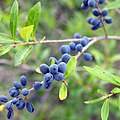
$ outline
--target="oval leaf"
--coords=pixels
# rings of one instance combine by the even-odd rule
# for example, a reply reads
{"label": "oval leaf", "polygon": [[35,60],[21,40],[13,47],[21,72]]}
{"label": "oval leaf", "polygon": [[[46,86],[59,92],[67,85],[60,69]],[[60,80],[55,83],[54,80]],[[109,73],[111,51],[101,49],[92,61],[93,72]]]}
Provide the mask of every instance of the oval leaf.
{"label": "oval leaf", "polygon": [[20,34],[23,39],[24,39],[27,43],[29,39],[31,35],[31,34],[33,31],[33,29],[34,25],[30,25],[30,26],[25,27],[20,30]]}
{"label": "oval leaf", "polygon": [[108,120],[109,112],[109,103],[108,99],[106,99],[102,106],[101,111],[101,119],[104,120]]}
{"label": "oval leaf", "polygon": [[103,96],[99,98],[87,101],[83,102],[86,104],[93,104],[101,101],[107,98],[107,94],[106,96]]}
{"label": "oval leaf", "polygon": [[111,93],[115,94],[120,93],[120,88],[114,88],[111,92]]}
{"label": "oval leaf", "polygon": [[41,3],[39,2],[33,6],[30,10],[28,14],[27,26],[28,25],[34,25],[34,28],[32,34],[33,39],[35,34],[35,33],[37,29],[40,18],[41,7]]}
{"label": "oval leaf", "polygon": [[67,97],[67,88],[65,84],[63,82],[59,91],[59,99],[62,100],[66,99]]}
{"label": "oval leaf", "polygon": [[15,0],[12,6],[10,14],[10,28],[12,36],[12,38],[15,38],[16,36],[17,25],[18,13],[18,2],[19,1]]}
{"label": "oval leaf", "polygon": [[5,111],[5,105],[1,105],[0,107],[0,111],[1,113],[4,109]]}
{"label": "oval leaf", "polygon": [[2,49],[0,51],[0,56],[1,56],[9,52],[12,48],[11,46],[4,46],[6,47],[2,47]]}
{"label": "oval leaf", "polygon": [[69,76],[75,71],[76,67],[77,61],[75,56],[71,57],[72,58],[68,61],[67,65],[67,69],[65,73],[65,78]]}
{"label": "oval leaf", "polygon": [[109,2],[105,7],[105,8],[110,10],[120,8],[120,0],[115,0],[117,1]]}
{"label": "oval leaf", "polygon": [[22,50],[18,50],[15,55],[14,61],[14,65],[17,66],[21,64],[27,57],[31,51],[33,47],[34,46],[28,46],[30,47],[25,46]]}
{"label": "oval leaf", "polygon": [[84,66],[85,69],[90,73],[105,81],[111,83],[115,85],[120,86],[120,77],[116,76],[112,74],[107,71],[106,71],[100,67],[98,66],[96,66],[93,68],[88,67]]}

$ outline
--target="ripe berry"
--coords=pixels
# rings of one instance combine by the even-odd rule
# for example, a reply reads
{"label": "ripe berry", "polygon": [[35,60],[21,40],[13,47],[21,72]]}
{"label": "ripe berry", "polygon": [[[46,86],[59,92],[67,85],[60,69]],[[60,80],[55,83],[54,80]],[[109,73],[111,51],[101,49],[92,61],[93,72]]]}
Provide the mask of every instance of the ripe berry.
{"label": "ripe berry", "polygon": [[62,62],[58,64],[58,72],[64,73],[66,71],[66,67],[67,69],[66,63]]}
{"label": "ripe berry", "polygon": [[27,96],[29,92],[29,90],[27,88],[23,88],[22,90],[22,94],[23,96]]}
{"label": "ripe berry", "polygon": [[102,16],[104,17],[108,15],[108,10],[104,9],[103,9],[101,13]]}
{"label": "ripe berry", "polygon": [[78,39],[82,37],[79,33],[75,33],[74,36],[74,38]]}
{"label": "ripe berry", "polygon": [[99,22],[100,21],[96,18],[92,18],[91,23],[92,25],[96,26]]}
{"label": "ripe berry", "polygon": [[80,44],[79,43],[76,47],[77,52],[78,51],[82,51],[83,46]]}
{"label": "ripe berry", "polygon": [[70,42],[69,47],[70,45],[70,49],[74,51],[75,49],[75,43],[74,42]]}
{"label": "ripe berry", "polygon": [[40,68],[40,71],[44,74],[48,73],[49,71],[49,66],[45,64],[41,64],[39,68]]}
{"label": "ripe berry", "polygon": [[85,47],[89,42],[88,38],[84,36],[80,42],[83,47]]}
{"label": "ripe berry", "polygon": [[67,63],[71,57],[71,55],[70,55],[66,53],[66,55],[65,53],[62,57],[62,62],[63,62]]}
{"label": "ripe berry", "polygon": [[14,87],[9,89],[9,93],[11,97],[17,97],[19,94],[20,93],[19,90]]}
{"label": "ripe berry", "polygon": [[104,4],[105,2],[105,0],[98,0],[99,4]]}
{"label": "ripe berry", "polygon": [[88,53],[84,53],[83,57],[85,59],[83,60],[90,61],[92,60],[92,56]]}
{"label": "ripe berry", "polygon": [[62,62],[62,59],[59,59],[58,62],[58,64]]}
{"label": "ripe berry", "polygon": [[112,18],[110,16],[109,18],[105,18],[105,21],[107,24],[111,24],[112,22]]}
{"label": "ripe berry", "polygon": [[44,81],[49,83],[50,81],[51,83],[53,79],[53,75],[50,73],[48,73],[44,75]]}
{"label": "ripe berry", "polygon": [[23,86],[26,86],[27,84],[27,79],[23,74],[20,78],[20,81]]}
{"label": "ripe berry", "polygon": [[81,7],[83,10],[87,10],[89,7],[89,6],[84,4],[83,2],[81,5]]}
{"label": "ripe berry", "polygon": [[51,64],[52,60],[54,60],[55,64],[58,64],[58,62],[56,58],[54,57],[50,57],[49,61],[50,61]]}
{"label": "ripe berry", "polygon": [[55,74],[54,77],[55,80],[60,81],[64,80],[64,74],[59,72],[60,73]]}
{"label": "ripe berry", "polygon": [[35,83],[34,81],[33,88],[36,90],[40,90],[42,87],[42,83],[37,81]]}
{"label": "ripe berry", "polygon": [[4,95],[1,95],[0,98],[0,102],[4,102],[4,103],[8,102],[8,98]]}
{"label": "ripe berry", "polygon": [[17,98],[13,98],[12,101],[13,104],[16,104],[18,100]]}
{"label": "ripe berry", "polygon": [[22,87],[21,83],[17,81],[14,82],[14,87],[17,89],[21,89]]}
{"label": "ripe berry", "polygon": [[97,30],[99,28],[96,26],[91,26],[91,30]]}
{"label": "ripe berry", "polygon": [[70,52],[70,48],[69,45],[62,45],[60,48],[60,52],[63,54],[68,53]]}
{"label": "ripe berry", "polygon": [[22,98],[18,100],[16,104],[17,109],[19,110],[23,110],[25,106],[25,102]]}
{"label": "ripe berry", "polygon": [[95,7],[96,3],[96,1],[94,0],[88,0],[88,6],[91,7]]}
{"label": "ripe berry", "polygon": [[14,115],[14,113],[13,109],[12,109],[8,111],[7,116],[8,119],[12,119]]}
{"label": "ripe berry", "polygon": [[91,24],[91,20],[94,19],[89,17],[88,16],[87,21],[90,25]]}
{"label": "ripe berry", "polygon": [[12,102],[10,101],[6,103],[6,109],[9,110],[13,109],[13,107],[14,107]]}
{"label": "ripe berry", "polygon": [[48,82],[44,81],[44,87],[45,89],[49,89],[52,85],[52,82]]}
{"label": "ripe berry", "polygon": [[58,72],[58,65],[54,64],[50,65],[49,69],[50,73],[55,74]]}
{"label": "ripe berry", "polygon": [[26,103],[26,109],[31,113],[35,111],[33,110],[35,110],[33,105],[29,102]]}
{"label": "ripe berry", "polygon": [[94,16],[99,16],[99,12],[98,9],[94,9],[93,8],[92,13]]}

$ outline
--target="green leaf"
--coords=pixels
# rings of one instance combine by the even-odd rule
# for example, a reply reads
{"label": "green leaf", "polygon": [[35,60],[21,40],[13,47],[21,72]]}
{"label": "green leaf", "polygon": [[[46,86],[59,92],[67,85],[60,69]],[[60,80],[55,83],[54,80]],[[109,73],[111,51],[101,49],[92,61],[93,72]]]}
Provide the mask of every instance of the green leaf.
{"label": "green leaf", "polygon": [[30,25],[30,26],[25,27],[20,30],[20,34],[23,39],[24,39],[27,43],[29,39],[31,35],[31,34],[33,31],[33,29],[34,25]]}
{"label": "green leaf", "polygon": [[71,57],[72,58],[68,61],[67,65],[67,69],[65,73],[65,78],[69,76],[75,71],[76,67],[77,61],[75,56]]}
{"label": "green leaf", "polygon": [[62,100],[66,99],[67,97],[67,88],[65,84],[63,82],[59,91],[59,99]]}
{"label": "green leaf", "polygon": [[115,0],[117,1],[109,2],[105,7],[105,9],[109,9],[110,10],[120,8],[120,0]]}
{"label": "green leaf", "polygon": [[104,95],[106,95],[108,94],[104,91],[100,89],[98,89],[97,92]]}
{"label": "green leaf", "polygon": [[120,88],[116,88],[118,87],[114,88],[115,89],[111,90],[111,93],[115,94],[120,93]]}
{"label": "green leaf", "polygon": [[114,75],[106,71],[98,66],[93,67],[95,68],[89,68],[91,67],[84,66],[85,69],[90,73],[103,80],[107,82],[111,83],[115,85],[120,86],[120,77]]}
{"label": "green leaf", "polygon": [[109,103],[108,99],[106,99],[102,106],[101,111],[101,119],[104,120],[108,120],[109,112]]}
{"label": "green leaf", "polygon": [[83,102],[86,104],[93,104],[101,101],[107,98],[107,94],[106,96],[99,97],[99,98],[87,101]]}
{"label": "green leaf", "polygon": [[3,48],[2,46],[2,50],[0,46],[0,56],[1,56],[9,52],[12,48],[11,46],[4,46]]}
{"label": "green leaf", "polygon": [[0,14],[0,22],[2,18],[2,14]]}
{"label": "green leaf", "polygon": [[[8,44],[13,43],[13,39],[6,35],[7,34],[0,33],[0,44],[6,44],[7,43]],[[17,40],[14,42],[19,43],[22,41]]]}
{"label": "green leaf", "polygon": [[16,52],[14,60],[14,65],[17,66],[21,64],[27,57],[31,51],[33,47],[34,46],[28,46],[30,47],[26,46],[21,50],[19,52],[19,50]]}
{"label": "green leaf", "polygon": [[28,14],[27,26],[28,25],[34,25],[34,28],[32,34],[33,39],[35,34],[35,33],[37,29],[40,18],[41,7],[41,3],[39,2],[33,6],[30,10]]}
{"label": "green leaf", "polygon": [[117,104],[120,111],[120,94],[118,97],[118,103]]}
{"label": "green leaf", "polygon": [[11,9],[10,16],[10,28],[13,40],[16,36],[17,25],[18,13],[18,2],[19,1],[15,0]]}

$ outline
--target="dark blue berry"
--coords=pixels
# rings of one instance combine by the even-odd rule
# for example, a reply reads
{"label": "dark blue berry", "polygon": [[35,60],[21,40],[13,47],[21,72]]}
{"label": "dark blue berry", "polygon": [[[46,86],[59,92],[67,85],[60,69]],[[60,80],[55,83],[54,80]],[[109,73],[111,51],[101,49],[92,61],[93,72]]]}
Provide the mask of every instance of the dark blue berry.
{"label": "dark blue berry", "polygon": [[64,80],[64,74],[59,72],[60,73],[55,74],[54,77],[55,80],[60,81]]}
{"label": "dark blue berry", "polygon": [[54,60],[55,64],[58,64],[58,62],[56,58],[54,57],[50,57],[49,61],[50,61],[51,64],[52,60]]}
{"label": "dark blue berry", "polygon": [[49,66],[45,64],[41,64],[39,68],[40,68],[40,71],[44,74],[48,73],[49,71]]}
{"label": "dark blue berry", "polygon": [[6,109],[9,110],[13,109],[14,106],[12,102],[10,101],[6,103]]}
{"label": "dark blue berry", "polygon": [[16,104],[18,100],[18,98],[13,98],[12,101],[13,104]]}
{"label": "dark blue berry", "polygon": [[77,52],[78,51],[82,51],[83,46],[80,44],[79,43],[76,47]]}
{"label": "dark blue berry", "polygon": [[104,17],[108,15],[108,10],[104,9],[103,9],[101,13],[102,16]]}
{"label": "dark blue berry", "polygon": [[91,26],[91,30],[97,30],[99,28],[96,26]]}
{"label": "dark blue berry", "polygon": [[62,62],[62,59],[59,59],[58,62],[58,64]]}
{"label": "dark blue berry", "polygon": [[71,43],[69,45],[71,50],[74,51],[76,46],[77,45],[73,42],[69,42]]}
{"label": "dark blue berry", "polygon": [[106,18],[104,19],[107,24],[111,24],[112,22],[112,18],[110,17],[108,18]]}
{"label": "dark blue berry", "polygon": [[99,22],[100,21],[96,18],[92,18],[91,23],[92,25],[96,26]]}
{"label": "dark blue berry", "polygon": [[88,16],[87,21],[90,25],[91,24],[91,20],[94,19],[89,17]]}
{"label": "dark blue berry", "polygon": [[54,64],[50,65],[49,69],[50,73],[55,74],[58,72],[58,65]]}
{"label": "dark blue berry", "polygon": [[96,5],[96,1],[94,0],[88,0],[88,6],[91,7],[95,7]]}
{"label": "dark blue berry", "polygon": [[14,115],[14,111],[13,110],[9,110],[7,114],[7,118],[10,119],[12,119]]}
{"label": "dark blue berry", "polygon": [[35,111],[33,110],[35,110],[33,105],[29,102],[26,103],[26,109],[31,113]]}
{"label": "dark blue berry", "polygon": [[50,82],[48,82],[44,81],[44,87],[45,89],[49,89],[52,85],[52,81]]}
{"label": "dark blue berry", "polygon": [[19,110],[23,110],[25,106],[25,102],[22,98],[18,100],[16,104],[17,109]]}
{"label": "dark blue berry", "polygon": [[88,38],[84,36],[80,42],[83,47],[85,47],[89,42]]}
{"label": "dark blue berry", "polygon": [[22,75],[20,78],[20,81],[23,86],[26,86],[27,84],[27,80],[26,76]]}
{"label": "dark blue berry", "polygon": [[92,56],[88,53],[84,53],[83,57],[85,59],[83,60],[90,61],[92,60]]}
{"label": "dark blue berry", "polygon": [[99,16],[99,12],[98,9],[94,9],[93,8],[92,13],[94,16]]}
{"label": "dark blue berry", "polygon": [[81,34],[77,33],[75,33],[74,36],[74,38],[78,39],[82,37]]}
{"label": "dark blue berry", "polygon": [[51,83],[53,79],[53,75],[50,73],[48,73],[44,75],[44,81],[49,83],[50,81]]}
{"label": "dark blue berry", "polygon": [[105,2],[105,0],[98,0],[99,4],[104,4]]}
{"label": "dark blue berry", "polygon": [[14,87],[9,89],[9,93],[11,97],[16,97],[20,94],[19,90]]}
{"label": "dark blue berry", "polygon": [[4,102],[4,103],[8,102],[8,98],[4,95],[1,95],[0,98],[0,102]]}
{"label": "dark blue berry", "polygon": [[21,89],[22,87],[21,83],[17,81],[14,82],[14,87],[17,89]]}
{"label": "dark blue berry", "polygon": [[22,94],[23,96],[27,96],[29,92],[29,90],[27,88],[23,88],[22,90]]}
{"label": "dark blue berry", "polygon": [[81,7],[83,10],[87,10],[89,8],[88,4],[86,4],[82,3],[81,6]]}
{"label": "dark blue berry", "polygon": [[62,45],[60,48],[60,52],[63,54],[68,53],[70,53],[70,49],[69,45]]}
{"label": "dark blue berry", "polygon": [[65,53],[62,57],[62,62],[63,62],[67,63],[71,57],[71,55],[70,55],[66,53],[66,55]]}
{"label": "dark blue berry", "polygon": [[58,72],[65,73],[65,72],[67,68],[67,67],[66,63],[62,62],[58,64]]}
{"label": "dark blue berry", "polygon": [[37,81],[35,83],[34,81],[33,88],[36,90],[40,90],[42,87],[42,83]]}

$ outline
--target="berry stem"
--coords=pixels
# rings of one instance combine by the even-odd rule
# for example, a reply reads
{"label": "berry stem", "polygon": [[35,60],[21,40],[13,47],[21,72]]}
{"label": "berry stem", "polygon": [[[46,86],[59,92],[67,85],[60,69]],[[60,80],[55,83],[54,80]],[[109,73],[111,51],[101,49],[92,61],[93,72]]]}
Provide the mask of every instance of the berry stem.
{"label": "berry stem", "polygon": [[100,19],[102,23],[104,32],[105,34],[106,39],[108,36],[107,31],[104,24],[103,17],[101,16],[101,12],[98,2],[98,0],[96,0],[96,7],[98,10],[100,15]]}

